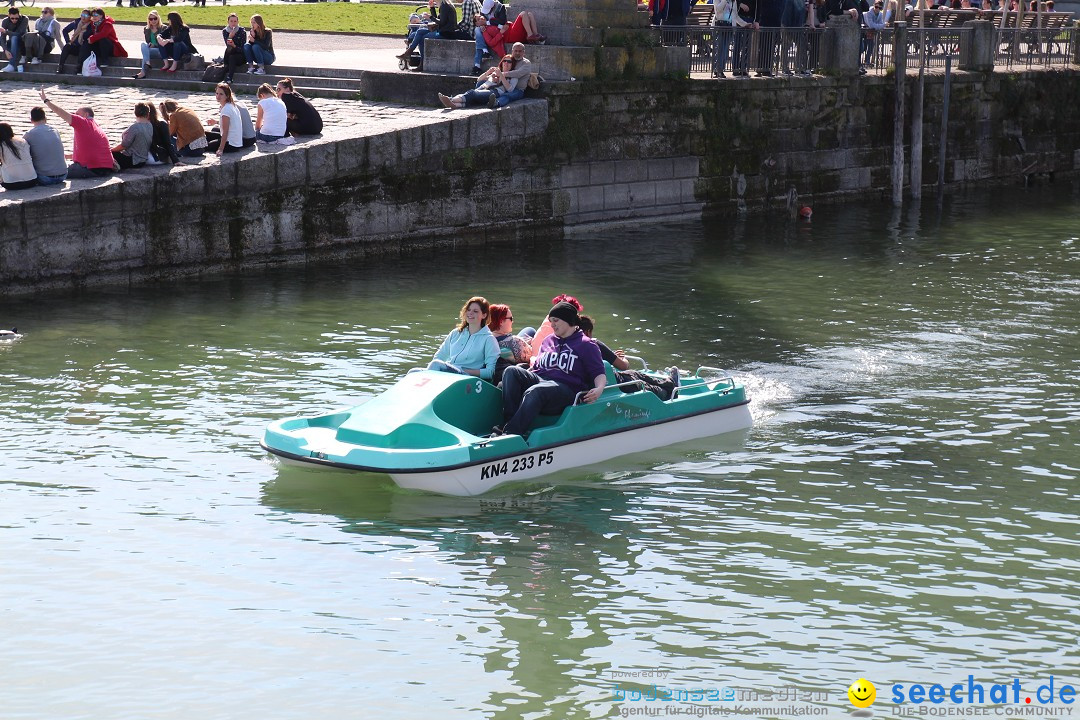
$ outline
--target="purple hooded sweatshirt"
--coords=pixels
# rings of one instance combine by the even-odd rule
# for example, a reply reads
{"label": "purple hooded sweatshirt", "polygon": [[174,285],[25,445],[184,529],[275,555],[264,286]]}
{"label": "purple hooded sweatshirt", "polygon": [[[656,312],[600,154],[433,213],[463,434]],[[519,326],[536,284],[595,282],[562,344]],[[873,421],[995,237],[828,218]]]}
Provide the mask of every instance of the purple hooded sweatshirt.
{"label": "purple hooded sweatshirt", "polygon": [[533,360],[532,371],[546,380],[551,380],[572,388],[577,392],[591,389],[594,385],[594,379],[605,372],[600,352],[596,344],[578,329],[566,339],[561,339],[553,334],[543,340],[539,353]]}

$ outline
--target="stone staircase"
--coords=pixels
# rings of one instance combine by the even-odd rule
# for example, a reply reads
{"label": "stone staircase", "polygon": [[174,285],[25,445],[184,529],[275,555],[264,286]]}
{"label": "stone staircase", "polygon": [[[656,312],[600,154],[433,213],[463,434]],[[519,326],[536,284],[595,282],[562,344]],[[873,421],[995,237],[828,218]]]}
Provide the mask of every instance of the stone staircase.
{"label": "stone staircase", "polygon": [[[307,97],[349,100],[369,100],[428,106],[436,103],[436,92],[452,94],[466,91],[474,86],[474,81],[467,71],[458,75],[400,72],[384,72],[355,69],[301,67],[272,65],[264,76],[238,71],[231,86],[238,95],[251,97],[264,81],[272,86],[282,77],[291,77],[296,89]],[[146,79],[138,80],[132,78],[139,71],[140,58],[114,58],[108,66],[102,68],[102,77],[88,78],[74,72],[75,63],[69,60],[63,74],[56,74],[57,65],[55,53],[45,63],[25,65],[25,72],[0,72],[0,89],[6,81],[49,86],[53,85],[139,87],[187,92],[212,92],[212,83],[202,81],[203,70],[185,70],[169,73],[156,69],[150,70]]]}
{"label": "stone staircase", "polygon": [[[63,74],[56,73],[57,65],[54,54],[49,60],[36,65],[26,64],[24,73],[0,73],[0,80],[5,80],[50,85],[58,84],[104,86],[138,86],[143,85],[157,89],[173,89],[191,92],[211,89],[211,84],[202,82],[203,70],[181,70],[171,73],[155,69],[150,70],[146,79],[136,80],[132,78],[139,70],[140,58],[113,58],[109,66],[103,67],[101,77],[88,78],[74,72],[76,63],[69,59]],[[264,82],[274,85],[280,78],[291,77],[295,88],[306,96],[341,99],[360,99],[362,95],[362,82],[364,71],[351,69],[306,68],[273,65],[265,76],[239,72],[234,76],[233,89],[242,94],[252,94]]]}

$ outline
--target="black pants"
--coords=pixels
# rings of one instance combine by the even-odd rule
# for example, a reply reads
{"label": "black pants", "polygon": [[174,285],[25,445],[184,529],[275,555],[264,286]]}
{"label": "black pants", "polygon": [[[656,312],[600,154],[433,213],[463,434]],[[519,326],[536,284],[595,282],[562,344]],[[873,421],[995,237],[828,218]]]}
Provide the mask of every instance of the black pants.
{"label": "black pants", "polygon": [[226,67],[226,80],[230,82],[238,68],[246,68],[247,62],[245,57],[243,51],[238,48],[227,48],[224,55],[223,60]]}
{"label": "black pants", "polygon": [[104,38],[93,43],[87,43],[81,46],[79,53],[78,65],[77,72],[81,72],[82,65],[92,52],[96,54],[97,60],[99,67],[108,65],[113,55],[113,50],[114,46],[113,41],[107,38]]}
{"label": "black pants", "polygon": [[[222,141],[220,131],[215,130],[205,133],[208,143],[207,151],[216,153]],[[227,153],[238,152],[243,148],[230,145],[226,142],[223,152]]]}
{"label": "black pants", "polygon": [[[58,62],[58,72],[62,72],[68,57],[73,55],[77,58],[81,56],[81,50],[83,46],[72,43],[67,43],[61,50]],[[77,64],[76,73],[81,72],[81,62]]]}
{"label": "black pants", "polygon": [[133,164],[132,156],[124,154],[123,152],[117,151],[113,151],[112,154],[117,163],[122,170],[126,169],[139,168],[144,166],[145,162],[137,164]]}
{"label": "black pants", "polygon": [[[634,381],[640,381],[644,389],[656,395],[662,400],[669,400],[675,388],[674,383],[670,378],[654,376],[640,371],[630,370],[626,371],[616,371],[615,376],[618,383],[622,383]],[[640,388],[633,386],[621,388],[624,393],[636,392]]]}
{"label": "black pants", "polygon": [[0,184],[5,190],[12,191],[31,188],[36,186],[38,183],[36,179],[32,180],[15,182],[2,182]]}

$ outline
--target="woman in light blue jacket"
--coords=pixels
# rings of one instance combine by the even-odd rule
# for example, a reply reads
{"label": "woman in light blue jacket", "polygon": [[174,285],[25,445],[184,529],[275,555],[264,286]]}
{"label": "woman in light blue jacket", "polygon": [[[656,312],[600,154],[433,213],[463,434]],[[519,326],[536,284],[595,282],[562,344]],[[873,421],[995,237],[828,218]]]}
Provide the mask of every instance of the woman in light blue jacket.
{"label": "woman in light blue jacket", "polygon": [[493,335],[487,326],[489,311],[489,303],[485,298],[477,296],[469,299],[462,308],[460,314],[461,324],[449,333],[435,354],[426,369],[472,375],[485,380],[491,381],[499,354],[499,346]]}

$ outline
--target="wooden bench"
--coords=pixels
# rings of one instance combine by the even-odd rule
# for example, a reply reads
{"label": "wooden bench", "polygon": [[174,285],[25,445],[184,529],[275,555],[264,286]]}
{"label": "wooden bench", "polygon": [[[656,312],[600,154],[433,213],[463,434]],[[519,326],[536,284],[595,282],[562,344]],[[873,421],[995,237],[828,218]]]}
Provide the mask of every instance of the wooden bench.
{"label": "wooden bench", "polygon": [[711,26],[714,12],[714,6],[710,4],[697,4],[692,7],[687,17],[686,22],[686,26],[703,27]]}

